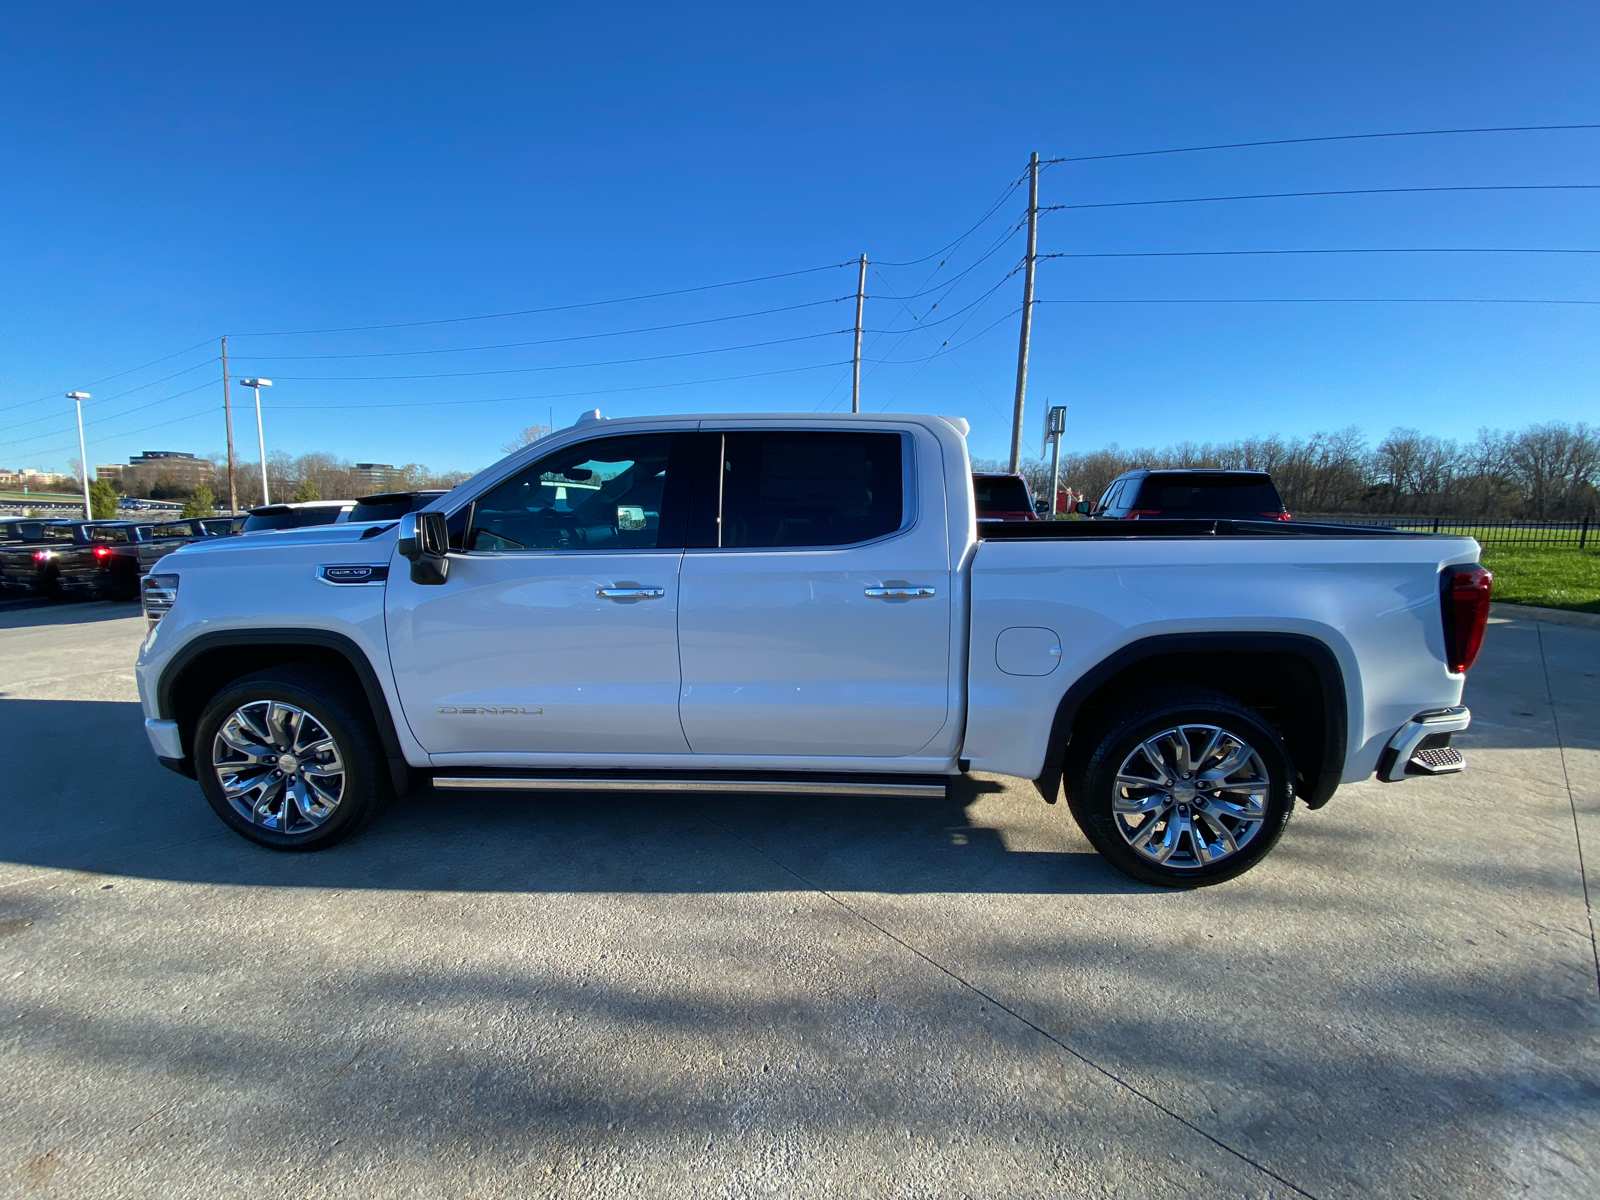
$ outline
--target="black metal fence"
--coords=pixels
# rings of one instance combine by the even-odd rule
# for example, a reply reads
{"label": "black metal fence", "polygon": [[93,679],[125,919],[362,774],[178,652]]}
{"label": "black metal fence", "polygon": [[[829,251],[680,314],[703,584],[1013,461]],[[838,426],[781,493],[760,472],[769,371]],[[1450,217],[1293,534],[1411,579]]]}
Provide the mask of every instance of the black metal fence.
{"label": "black metal fence", "polygon": [[1470,536],[1485,544],[1506,544],[1586,549],[1593,545],[1600,549],[1600,524],[1587,517],[1573,521],[1497,521],[1405,515],[1389,515],[1383,516],[1346,514],[1296,515],[1297,520],[1371,526]]}

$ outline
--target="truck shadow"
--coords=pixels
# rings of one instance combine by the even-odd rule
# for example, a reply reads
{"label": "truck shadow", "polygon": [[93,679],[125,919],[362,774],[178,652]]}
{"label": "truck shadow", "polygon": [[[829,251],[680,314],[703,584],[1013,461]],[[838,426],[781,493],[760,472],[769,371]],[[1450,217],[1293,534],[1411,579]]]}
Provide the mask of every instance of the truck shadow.
{"label": "truck shadow", "polygon": [[132,618],[143,618],[139,603],[123,601],[107,601],[81,596],[67,596],[57,599],[26,595],[8,590],[0,598],[0,629],[32,628],[97,623]]}
{"label": "truck shadow", "polygon": [[1013,809],[1025,813],[1028,851],[1010,849],[1002,832],[971,812],[988,794],[1008,792],[1002,783],[963,777],[942,801],[755,796],[540,794],[527,797],[425,790],[404,798],[366,833],[321,853],[290,855],[259,849],[223,827],[194,783],[161,768],[148,752],[136,703],[0,699],[0,728],[7,729],[12,771],[0,803],[8,863],[32,867],[233,885],[483,892],[723,892],[827,890],[902,893],[1106,894],[1150,891],[1110,868],[1082,841],[1063,805],[1051,809],[1019,788],[999,797],[1008,828]]}

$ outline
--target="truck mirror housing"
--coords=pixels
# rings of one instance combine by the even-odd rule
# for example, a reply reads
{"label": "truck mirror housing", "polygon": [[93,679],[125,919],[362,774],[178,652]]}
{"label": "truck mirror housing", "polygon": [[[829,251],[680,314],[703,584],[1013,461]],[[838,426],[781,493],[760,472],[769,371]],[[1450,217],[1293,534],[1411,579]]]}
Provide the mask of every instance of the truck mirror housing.
{"label": "truck mirror housing", "polygon": [[1073,506],[1076,513],[1086,516],[1090,515],[1092,511],[1092,503],[1085,501],[1080,501]]}
{"label": "truck mirror housing", "polygon": [[405,514],[400,521],[398,552],[410,561],[410,576],[413,582],[422,585],[439,585],[445,583],[448,576],[448,561],[449,537],[445,514],[435,511]]}

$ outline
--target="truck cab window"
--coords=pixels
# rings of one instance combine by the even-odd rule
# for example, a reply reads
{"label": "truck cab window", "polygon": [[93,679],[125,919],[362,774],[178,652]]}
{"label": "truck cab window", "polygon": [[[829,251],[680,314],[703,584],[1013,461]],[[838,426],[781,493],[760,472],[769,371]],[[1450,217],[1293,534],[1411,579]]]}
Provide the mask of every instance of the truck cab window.
{"label": "truck cab window", "polygon": [[763,431],[728,433],[723,437],[720,545],[725,548],[821,547],[857,544],[891,534],[901,527],[904,514],[902,437],[897,433]]}
{"label": "truck cab window", "polygon": [[[470,523],[463,540],[467,551],[597,550],[612,551],[681,547],[681,516],[674,520],[671,509],[682,507],[668,478],[675,482],[681,470],[672,460],[675,434],[656,434],[609,438],[568,447],[542,458],[485,494],[472,505]],[[678,434],[687,453],[687,437]]]}

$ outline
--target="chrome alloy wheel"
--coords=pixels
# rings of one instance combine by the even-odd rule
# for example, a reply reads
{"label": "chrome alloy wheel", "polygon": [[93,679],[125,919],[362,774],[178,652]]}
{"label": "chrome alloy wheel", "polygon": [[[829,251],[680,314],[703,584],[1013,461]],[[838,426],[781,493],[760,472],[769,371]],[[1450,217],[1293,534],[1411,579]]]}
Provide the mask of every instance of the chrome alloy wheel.
{"label": "chrome alloy wheel", "polygon": [[1261,755],[1239,736],[1215,725],[1185,725],[1164,730],[1146,739],[1129,754],[1118,769],[1112,808],[1118,831],[1130,847],[1148,861],[1170,868],[1202,868],[1231,856],[1249,844],[1263,827],[1271,783]]}
{"label": "chrome alloy wheel", "polygon": [[260,700],[238,707],[218,728],[212,751],[212,764],[225,797],[239,815],[254,824],[286,835],[305,834],[322,825],[338,809],[345,783],[345,766],[335,739],[308,711],[280,701]]}

